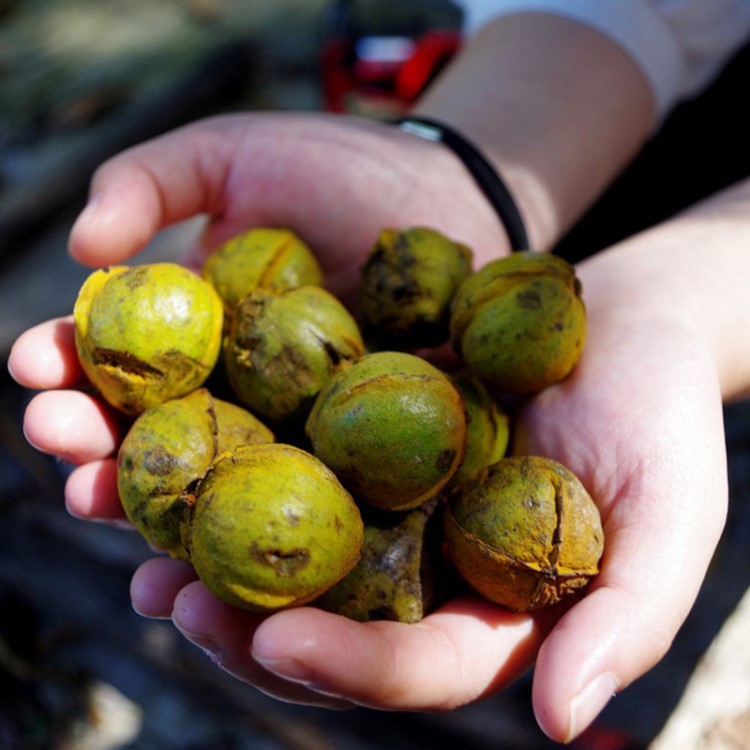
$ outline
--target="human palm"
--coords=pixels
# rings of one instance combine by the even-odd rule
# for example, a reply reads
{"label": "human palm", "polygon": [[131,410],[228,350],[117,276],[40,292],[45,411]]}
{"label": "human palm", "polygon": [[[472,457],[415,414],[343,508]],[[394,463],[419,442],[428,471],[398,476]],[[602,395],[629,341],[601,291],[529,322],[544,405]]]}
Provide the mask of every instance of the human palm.
{"label": "human palm", "polygon": [[[595,499],[603,517],[606,542],[601,571],[582,599],[560,620],[544,642],[537,657],[534,687],[535,708],[543,726],[565,728],[567,704],[598,676],[603,678],[581,702],[583,712],[578,724],[582,729],[588,702],[590,720],[609,696],[651,668],[665,653],[693,603],[725,522],[727,496],[726,465],[720,394],[715,369],[686,326],[645,302],[617,307],[604,287],[592,290],[593,303],[589,307],[589,341],[579,367],[568,381],[537,396],[522,411],[516,450],[555,457],[578,474]],[[597,258],[580,268],[585,290],[598,282]]]}
{"label": "human palm", "polygon": [[[530,400],[518,413],[515,451],[551,456],[575,470],[597,500],[604,520],[606,544],[601,573],[573,606],[566,604],[535,615],[514,614],[470,596],[449,602],[416,626],[393,623],[355,623],[307,607],[264,618],[239,613],[217,602],[197,581],[186,585],[191,573],[184,565],[162,560],[146,564],[133,579],[136,602],[153,614],[174,614],[177,625],[236,675],[284,698],[325,705],[355,703],[384,708],[427,710],[461,705],[500,689],[535,661],[534,700],[539,721],[551,735],[562,739],[581,730],[615,691],[621,689],[660,659],[692,604],[723,525],[726,494],[720,400],[712,368],[681,326],[593,309],[587,350],[574,376]],[[172,584],[161,589],[163,598],[151,594],[159,581]],[[291,680],[293,684],[274,679],[263,667]]]}
{"label": "human palm", "polygon": [[[664,652],[691,605],[723,524],[726,500],[720,397],[712,364],[683,321],[648,298],[635,305],[617,252],[585,262],[580,269],[589,316],[589,337],[581,363],[570,379],[529,400],[519,411],[514,450],[556,458],[579,475],[601,508],[607,538],[601,574],[577,601],[533,615],[511,613],[471,595],[450,601],[416,625],[387,622],[358,623],[312,608],[297,608],[267,617],[234,610],[211,596],[186,563],[157,556],[137,570],[131,587],[134,606],[146,616],[171,617],[181,631],[235,676],[284,699],[331,706],[358,704],[391,709],[434,710],[466,704],[503,687],[536,661],[533,702],[541,725],[552,736],[562,740],[582,730],[611,695],[648,669]],[[211,120],[125,153],[101,170],[94,182],[92,202],[74,228],[70,246],[76,258],[91,265],[118,262],[138,251],[161,226],[202,212],[211,216],[203,250],[250,225],[282,225],[297,230],[316,249],[333,290],[350,300],[363,255],[378,230],[386,225],[429,224],[474,247],[477,266],[506,250],[498,223],[459,164],[437,145],[417,143],[384,127],[326,117],[258,117]],[[45,323],[19,337],[8,364],[22,385],[43,391],[29,403],[24,431],[34,446],[76,465],[65,487],[70,512],[85,519],[124,520],[115,485],[115,454],[126,424],[113,410],[79,388],[85,383],[76,360],[70,319]]]}

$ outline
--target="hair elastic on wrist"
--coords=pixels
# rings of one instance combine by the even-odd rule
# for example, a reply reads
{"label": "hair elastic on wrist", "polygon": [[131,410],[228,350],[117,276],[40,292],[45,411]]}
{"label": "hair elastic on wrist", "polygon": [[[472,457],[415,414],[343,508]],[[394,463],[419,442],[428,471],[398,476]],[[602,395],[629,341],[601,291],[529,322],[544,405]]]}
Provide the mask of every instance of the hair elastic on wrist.
{"label": "hair elastic on wrist", "polygon": [[524,223],[514,199],[500,176],[494,168],[473,144],[455,130],[435,120],[418,117],[405,117],[394,122],[400,129],[427,140],[443,143],[458,157],[467,169],[496,212],[507,234],[511,249],[515,251],[528,249],[528,239]]}

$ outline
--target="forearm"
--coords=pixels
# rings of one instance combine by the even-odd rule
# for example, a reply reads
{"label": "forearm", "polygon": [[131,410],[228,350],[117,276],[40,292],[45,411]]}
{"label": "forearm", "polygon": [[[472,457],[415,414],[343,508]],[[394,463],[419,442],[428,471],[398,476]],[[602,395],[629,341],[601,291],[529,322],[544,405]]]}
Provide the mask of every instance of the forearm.
{"label": "forearm", "polygon": [[535,13],[504,17],[492,22],[473,39],[414,109],[417,113],[443,120],[459,129],[477,144],[500,171],[514,195],[527,225],[533,248],[548,249],[575,222],[641,147],[655,125],[650,91],[639,69],[619,47],[597,32],[577,22],[555,16]]}
{"label": "forearm", "polygon": [[688,210],[666,223],[635,236],[581,264],[580,271],[590,318],[606,316],[613,325],[641,324],[647,331],[650,321],[668,321],[690,338],[709,357],[725,400],[750,395],[750,350],[747,345],[746,331],[750,330],[750,295],[748,291],[750,266],[750,179]]}

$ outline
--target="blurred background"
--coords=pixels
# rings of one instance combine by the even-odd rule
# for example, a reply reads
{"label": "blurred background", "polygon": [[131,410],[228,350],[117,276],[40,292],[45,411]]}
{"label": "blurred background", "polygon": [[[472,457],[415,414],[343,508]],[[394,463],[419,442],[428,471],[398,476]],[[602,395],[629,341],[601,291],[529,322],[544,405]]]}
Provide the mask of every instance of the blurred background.
{"label": "blurred background", "polygon": [[[79,286],[90,271],[68,260],[67,233],[85,198],[89,178],[100,161],[130,145],[205,115],[239,109],[324,110],[380,118],[396,116],[429,84],[461,46],[460,12],[449,0],[161,0],[0,0],[0,333],[5,359],[16,336],[28,326],[71,310]],[[14,386],[3,367],[0,386],[0,750],[246,750],[331,750],[433,748],[535,750],[553,747],[538,730],[530,710],[530,674],[499,695],[445,715],[384,714],[363,709],[338,713],[280,704],[222,674],[167,623],[142,620],[132,612],[128,595],[129,576],[150,551],[135,533],[73,520],[63,509],[63,487],[68,467],[34,452],[23,439],[21,415],[32,394]],[[750,513],[750,402],[729,405],[725,411],[732,497],[728,525],[698,601],[668,655],[656,668],[613,700],[597,722],[573,747],[583,750],[737,749],[750,747]],[[750,172],[749,117],[730,94],[737,80],[749,80],[750,56],[744,49],[706,95],[679,108],[644,153],[557,250],[574,260],[653,222]],[[196,229],[194,221],[165,230],[138,260],[176,258]]]}

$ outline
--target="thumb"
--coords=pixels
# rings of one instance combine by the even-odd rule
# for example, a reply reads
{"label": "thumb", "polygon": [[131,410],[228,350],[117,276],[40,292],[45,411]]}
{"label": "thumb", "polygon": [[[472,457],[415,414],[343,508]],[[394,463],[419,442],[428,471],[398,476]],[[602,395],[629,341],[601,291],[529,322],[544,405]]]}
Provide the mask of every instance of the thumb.
{"label": "thumb", "polygon": [[69,239],[69,252],[75,260],[90,266],[99,266],[122,262],[142,249],[160,229],[198,214],[219,215],[224,209],[224,187],[240,133],[232,124],[232,117],[210,119],[184,127],[129,149],[103,163],[94,174],[88,203],[74,224]]}

